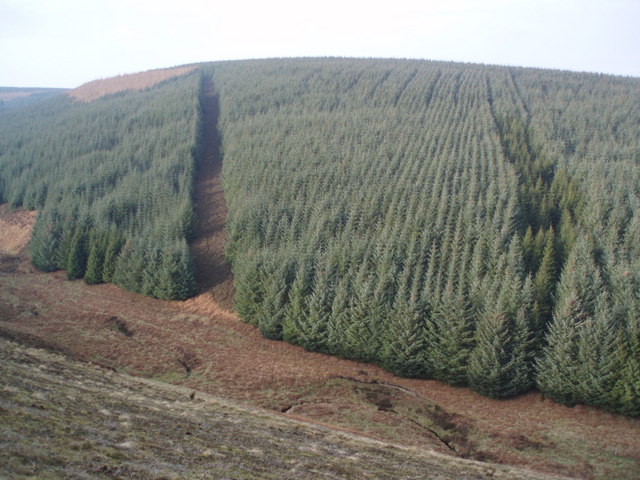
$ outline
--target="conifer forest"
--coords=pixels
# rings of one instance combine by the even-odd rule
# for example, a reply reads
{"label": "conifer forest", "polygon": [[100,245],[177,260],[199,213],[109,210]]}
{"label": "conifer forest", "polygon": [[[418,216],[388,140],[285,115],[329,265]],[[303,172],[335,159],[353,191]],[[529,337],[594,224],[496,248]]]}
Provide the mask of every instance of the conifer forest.
{"label": "conifer forest", "polygon": [[0,203],[39,211],[30,246],[33,264],[43,271],[65,270],[70,279],[83,278],[88,283],[111,282],[128,290],[163,299],[185,299],[196,294],[195,268],[189,249],[197,222],[194,211],[194,184],[201,155],[201,98],[203,81],[214,81],[220,108],[217,127],[223,161],[222,180],[228,209],[226,254],[234,275],[236,312],[268,338],[284,340],[310,350],[375,363],[398,375],[436,379],[501,399],[535,388],[565,405],[585,404],[640,417],[640,79],[563,71],[410,60],[306,59],[213,62],[139,92],[123,92],[83,103],[62,95],[0,113]]}

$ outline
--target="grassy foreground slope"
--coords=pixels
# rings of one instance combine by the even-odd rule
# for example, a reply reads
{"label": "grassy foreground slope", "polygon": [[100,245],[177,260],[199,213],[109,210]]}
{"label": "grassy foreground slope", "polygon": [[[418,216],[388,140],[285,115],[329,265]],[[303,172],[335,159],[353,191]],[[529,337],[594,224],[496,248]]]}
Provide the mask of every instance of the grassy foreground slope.
{"label": "grassy foreground slope", "polygon": [[431,380],[399,378],[376,366],[305,351],[291,344],[267,340],[257,330],[215,304],[206,292],[186,302],[168,302],[144,297],[107,284],[91,286],[79,281],[67,282],[64,272],[42,273],[32,267],[25,249],[35,212],[12,211],[0,205],[0,335],[45,345],[119,372],[172,383],[225,398],[361,434],[386,442],[471,459],[514,466],[541,472],[588,479],[634,478],[640,467],[640,421],[586,407],[567,408],[535,392],[507,400],[495,400]]}
{"label": "grassy foreground slope", "polygon": [[137,478],[141,479],[216,478],[252,479],[317,478],[438,479],[481,479],[485,478],[524,479],[560,478],[501,466],[480,463],[386,443],[285,419],[265,411],[238,406],[217,398],[190,390],[137,379],[70,360],[62,356],[22,346],[0,338],[0,422],[2,429],[0,456],[0,476],[16,479],[37,478],[42,479]]}
{"label": "grassy foreground slope", "polygon": [[224,160],[223,180],[229,208],[227,253],[234,270],[237,312],[270,338],[283,339],[309,349],[381,364],[397,374],[440,379],[456,385],[468,385],[487,396],[508,397],[536,386],[561,402],[593,404],[633,415],[640,415],[640,140],[640,80],[552,71],[417,61],[328,59],[299,59],[214,63],[214,80],[220,95],[220,122]]}

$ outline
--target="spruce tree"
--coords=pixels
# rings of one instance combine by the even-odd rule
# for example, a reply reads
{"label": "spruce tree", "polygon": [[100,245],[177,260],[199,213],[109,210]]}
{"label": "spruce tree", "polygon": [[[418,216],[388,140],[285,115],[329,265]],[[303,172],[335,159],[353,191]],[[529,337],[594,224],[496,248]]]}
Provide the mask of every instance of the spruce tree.
{"label": "spruce tree", "polygon": [[47,272],[55,271],[59,268],[57,258],[57,250],[60,239],[59,234],[59,230],[56,225],[55,221],[45,214],[40,212],[35,224],[29,246],[33,265],[40,270]]}
{"label": "spruce tree", "polygon": [[615,383],[608,395],[607,407],[624,414],[632,416],[640,416],[640,268],[633,268],[633,264],[622,263],[614,273],[617,294],[615,308],[618,310],[622,325],[618,330],[616,353],[616,374]]}
{"label": "spruce tree", "polygon": [[304,264],[299,267],[294,281],[291,286],[289,293],[289,302],[286,308],[283,321],[282,332],[284,340],[293,344],[305,347],[307,343],[302,325],[306,324],[308,315],[307,298],[310,287],[310,274],[306,265]]}
{"label": "spruce tree", "polygon": [[103,269],[106,245],[105,244],[105,238],[99,233],[94,230],[92,230],[89,237],[89,252],[86,272],[83,280],[88,284],[95,284],[103,282]]}
{"label": "spruce tree", "polygon": [[107,239],[102,272],[102,281],[109,283],[112,281],[118,256],[124,243],[124,240],[118,232],[117,227],[112,226],[109,232]]}
{"label": "spruce tree", "polygon": [[424,319],[427,313],[417,305],[404,301],[399,301],[389,314],[389,324],[383,344],[383,364],[385,368],[394,373],[401,376],[427,378],[431,376],[431,369],[426,351],[427,346]]}
{"label": "spruce tree", "polygon": [[234,260],[233,265],[234,284],[235,288],[234,305],[234,309],[243,320],[257,327],[257,318],[260,310],[263,297],[262,289],[263,289],[261,270],[262,261],[260,255],[253,251],[248,251],[246,254]]}
{"label": "spruce tree", "polygon": [[616,355],[620,347],[618,339],[618,320],[608,304],[608,298],[604,292],[599,296],[594,315],[581,325],[578,333],[575,384],[575,397],[581,403],[604,407],[609,406],[609,397],[619,375],[619,366]]}
{"label": "spruce tree", "polygon": [[[330,320],[334,288],[332,276],[325,265],[316,270],[311,292],[306,295],[304,299],[296,298],[290,299],[294,308],[289,315],[301,312],[302,314],[297,320],[297,344],[308,350],[328,352],[328,324]],[[295,286],[298,290],[295,295],[300,296],[301,289],[308,289],[301,283]],[[306,281],[297,276],[296,280]],[[302,275],[306,275],[303,271]]]}
{"label": "spruce tree", "polygon": [[379,335],[386,323],[384,306],[374,296],[372,283],[371,279],[367,278],[362,268],[354,280],[353,293],[349,301],[346,317],[347,323],[344,330],[342,344],[346,356],[353,359],[363,361],[375,361],[380,358],[381,341],[383,337]]}
{"label": "spruce tree", "polygon": [[80,278],[84,276],[86,269],[88,254],[88,246],[87,231],[82,227],[76,227],[71,240],[65,269],[69,280]]}
{"label": "spruce tree", "polygon": [[475,347],[469,359],[468,377],[470,386],[475,390],[485,395],[498,398],[511,396],[526,391],[532,385],[532,351],[530,327],[533,297],[531,278],[523,279],[523,269],[520,248],[516,237],[510,245],[499,294],[495,300],[489,298],[477,328]]}
{"label": "spruce tree", "polygon": [[575,393],[573,380],[576,370],[575,359],[577,355],[577,326],[586,319],[584,309],[575,287],[563,287],[562,296],[556,305],[553,319],[546,337],[546,344],[543,351],[536,364],[536,384],[539,390],[551,396],[554,400],[571,405],[577,403],[577,397]]}
{"label": "spruce tree", "polygon": [[147,259],[143,276],[143,294],[146,289],[148,295],[167,300],[184,300],[196,294],[197,288],[194,266],[187,244],[184,240],[178,240],[166,246],[161,250],[155,249],[148,250]]}
{"label": "spruce tree", "polygon": [[327,348],[331,354],[343,356],[348,356],[349,353],[345,343],[345,333],[348,329],[350,324],[350,305],[349,301],[352,296],[351,276],[348,272],[343,278],[339,280],[334,298],[331,306],[331,310],[327,325]]}
{"label": "spruce tree", "polygon": [[535,238],[531,226],[529,225],[526,231],[522,241],[523,259],[525,266],[529,272],[533,272],[537,271],[538,267],[538,261],[535,242]]}
{"label": "spruce tree", "polygon": [[627,335],[621,334],[618,343],[618,365],[620,368],[612,388],[608,395],[607,407],[626,415],[640,417],[640,329],[636,328]]}
{"label": "spruce tree", "polygon": [[59,241],[56,250],[56,261],[58,269],[66,270],[67,268],[70,256],[74,235],[77,230],[75,220],[68,218],[62,220],[58,219]]}
{"label": "spruce tree", "polygon": [[436,305],[427,321],[427,331],[426,338],[428,363],[435,378],[457,386],[468,385],[467,372],[469,357],[474,345],[474,335],[475,323],[472,306],[462,288],[457,288],[450,282],[445,289],[440,300]]}
{"label": "spruce tree", "polygon": [[266,338],[278,340],[282,340],[282,330],[284,321],[293,266],[286,261],[282,256],[270,258],[263,264],[260,276],[260,290],[261,300],[260,307],[256,313],[255,321],[257,326]]}
{"label": "spruce tree", "polygon": [[[593,321],[599,297],[605,289],[599,269],[593,260],[591,244],[585,237],[581,237],[574,247],[562,272],[557,291],[557,300],[549,330],[546,336],[546,344],[537,362],[536,382],[539,389],[561,403],[574,404],[583,400],[577,389],[576,385],[580,382],[581,371],[578,359],[579,353],[580,334],[584,324]],[[593,338],[588,341],[597,342],[603,339]]]}
{"label": "spruce tree", "polygon": [[176,286],[174,299],[181,300],[185,300],[195,295],[198,290],[196,279],[196,267],[194,263],[188,246],[185,240],[181,238],[178,243],[175,259],[176,271]]}
{"label": "spruce tree", "polygon": [[142,278],[145,262],[145,257],[143,253],[143,248],[132,241],[128,240],[121,249],[117,259],[112,280],[115,284],[128,291],[139,292],[142,286]]}
{"label": "spruce tree", "polygon": [[533,332],[538,341],[539,346],[541,349],[546,328],[551,319],[553,304],[555,285],[557,281],[556,256],[554,230],[552,228],[547,231],[546,238],[547,238],[540,266],[535,275],[534,284],[535,311],[534,316]]}
{"label": "spruce tree", "polygon": [[147,245],[144,251],[144,268],[143,266],[140,282],[140,293],[147,296],[163,299],[170,299],[175,298],[175,283],[172,272],[175,267],[173,259],[173,253],[170,245],[166,244],[161,248],[160,245],[149,244],[151,239],[147,239],[143,242]]}

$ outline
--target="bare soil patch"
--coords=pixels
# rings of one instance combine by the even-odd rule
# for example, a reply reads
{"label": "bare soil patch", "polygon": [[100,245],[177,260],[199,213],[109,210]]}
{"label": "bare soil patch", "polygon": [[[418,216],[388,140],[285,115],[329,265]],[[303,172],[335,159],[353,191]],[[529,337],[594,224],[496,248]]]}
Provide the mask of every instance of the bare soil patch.
{"label": "bare soil patch", "polygon": [[92,101],[104,96],[130,90],[135,91],[150,87],[165,80],[188,73],[197,67],[193,66],[179,67],[153,70],[137,73],[121,75],[105,79],[100,79],[89,82],[65,93],[77,100],[84,102]]}
{"label": "bare soil patch", "polygon": [[28,244],[37,213],[33,211],[27,211],[21,208],[12,211],[6,203],[0,206],[0,251],[6,255],[19,256],[24,253]]}

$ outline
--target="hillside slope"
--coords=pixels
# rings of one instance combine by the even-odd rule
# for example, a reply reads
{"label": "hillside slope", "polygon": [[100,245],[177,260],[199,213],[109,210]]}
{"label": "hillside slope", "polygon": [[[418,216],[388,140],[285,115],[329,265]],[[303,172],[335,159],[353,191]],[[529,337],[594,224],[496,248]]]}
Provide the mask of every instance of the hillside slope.
{"label": "hillside slope", "polygon": [[184,66],[165,69],[159,69],[142,72],[123,75],[105,79],[95,80],[84,84],[67,92],[70,97],[83,102],[89,102],[105,96],[123,92],[137,91],[150,88],[159,83],[191,72],[197,68],[196,66]]}
{"label": "hillside slope", "polygon": [[[161,298],[187,298],[195,293],[196,288],[192,262],[187,243],[193,235],[194,218],[192,193],[199,146],[201,77],[197,72],[172,72],[167,79],[141,91],[127,91],[86,102],[77,102],[64,95],[21,109],[0,114],[0,200],[13,206],[40,210],[31,245],[32,259],[36,267],[44,271],[65,270],[70,279],[84,278],[87,283],[113,282],[126,289]],[[148,86],[146,76],[127,77],[131,89]],[[99,92],[110,93],[109,88],[123,88],[123,82],[105,83]]]}
{"label": "hillside slope", "polygon": [[528,69],[407,60],[293,59],[214,63],[214,81],[220,95],[220,124],[224,161],[223,183],[229,209],[227,250],[236,284],[235,307],[240,316],[269,338],[285,340],[311,350],[377,363],[400,375],[439,379],[498,399],[537,389],[566,404],[585,403],[640,416],[640,113],[640,79]]}
{"label": "hillside slope", "polygon": [[286,419],[268,412],[239,406],[212,396],[190,390],[137,379],[72,361],[59,355],[24,347],[0,338],[0,419],[3,447],[0,451],[0,476],[16,479],[38,478],[45,479],[131,478],[148,479],[168,478],[301,479],[406,479],[415,478],[475,480],[488,478],[518,480],[560,478],[500,466],[468,461],[386,443]]}
{"label": "hillside slope", "polygon": [[292,345],[263,338],[257,330],[215,304],[206,294],[184,302],[165,302],[126,292],[111,285],[93,285],[67,281],[63,272],[44,273],[33,270],[22,247],[10,238],[18,229],[26,240],[30,224],[25,211],[0,211],[0,245],[13,245],[11,252],[0,252],[0,331],[2,335],[54,349],[119,372],[169,382],[247,404],[388,442],[465,458],[469,458],[588,479],[632,478],[640,467],[640,421],[586,407],[565,408],[535,392],[502,402],[482,397],[466,389],[454,388],[436,381],[398,378],[375,366],[306,351]]}
{"label": "hillside slope", "polygon": [[[228,306],[233,295],[236,312],[269,338],[282,339],[311,350],[373,362],[401,375],[439,379],[498,399],[537,389],[568,405],[585,403],[631,415],[640,416],[640,264],[640,205],[639,130],[640,80],[542,70],[420,61],[332,59],[291,59],[209,63],[129,75],[92,83],[98,92],[84,103],[58,98],[18,112],[3,112],[0,123],[0,202],[41,210],[31,245],[33,265],[45,271],[64,269],[70,279],[83,278],[89,283],[112,282],[126,289],[163,299],[186,299],[197,292],[192,252],[200,258],[199,284]],[[228,204],[226,257],[232,264],[235,292],[222,253]],[[196,215],[201,232],[190,252],[188,243],[194,241]],[[221,191],[219,179],[221,153],[225,157]]]}

